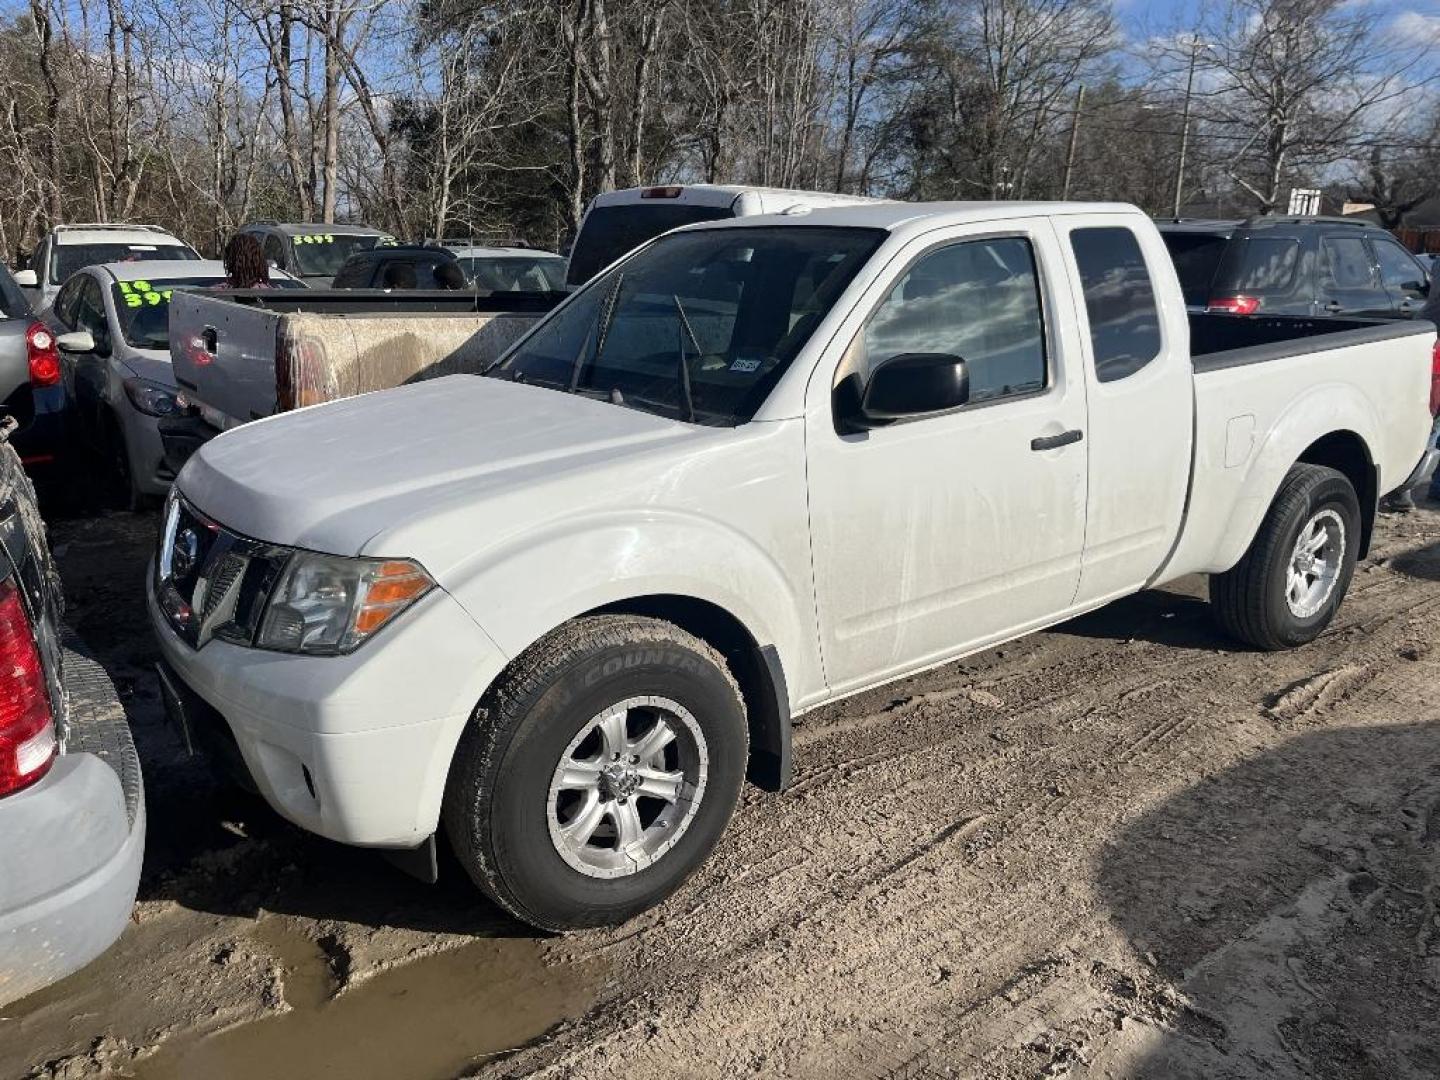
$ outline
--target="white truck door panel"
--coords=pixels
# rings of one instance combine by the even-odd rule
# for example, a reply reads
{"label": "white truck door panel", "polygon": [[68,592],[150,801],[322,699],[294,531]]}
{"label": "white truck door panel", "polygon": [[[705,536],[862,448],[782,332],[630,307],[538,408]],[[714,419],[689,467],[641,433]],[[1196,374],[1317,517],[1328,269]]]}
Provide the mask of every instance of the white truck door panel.
{"label": "white truck door panel", "polygon": [[1170,257],[1154,230],[1137,229],[1133,215],[1081,214],[1053,218],[1075,285],[1075,307],[1085,354],[1084,373],[1088,411],[1088,472],[1085,553],[1076,603],[1089,605],[1142,588],[1163,564],[1176,541],[1187,494],[1193,437],[1193,376],[1189,356],[1189,326]]}
{"label": "white truck door panel", "polygon": [[[1068,609],[1078,582],[1084,531],[1086,460],[1084,387],[1066,375],[1065,357],[1078,357],[1064,312],[1071,299],[1056,241],[1043,218],[987,236],[975,227],[932,234],[902,250],[867,292],[811,380],[807,400],[808,487],[818,612],[827,678],[834,693],[926,665]],[[941,351],[967,359],[972,403],[957,411],[853,434],[838,432],[834,412],[847,387],[855,394],[876,364],[891,354]],[[1049,438],[1063,443],[1053,448],[1031,442]]]}

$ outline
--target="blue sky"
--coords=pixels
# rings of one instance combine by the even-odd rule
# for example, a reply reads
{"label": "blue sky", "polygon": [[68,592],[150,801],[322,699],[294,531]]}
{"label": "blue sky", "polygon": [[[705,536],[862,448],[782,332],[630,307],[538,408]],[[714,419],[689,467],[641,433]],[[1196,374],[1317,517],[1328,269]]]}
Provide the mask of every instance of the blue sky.
{"label": "blue sky", "polygon": [[[1115,12],[1128,38],[1138,41],[1152,35],[1163,34],[1193,26],[1200,12],[1205,11],[1218,14],[1224,7],[1223,0],[1206,3],[1199,0],[1114,0]],[[1418,30],[1440,35],[1440,0],[1350,0],[1352,6],[1370,6],[1381,12],[1385,21],[1412,34]]]}

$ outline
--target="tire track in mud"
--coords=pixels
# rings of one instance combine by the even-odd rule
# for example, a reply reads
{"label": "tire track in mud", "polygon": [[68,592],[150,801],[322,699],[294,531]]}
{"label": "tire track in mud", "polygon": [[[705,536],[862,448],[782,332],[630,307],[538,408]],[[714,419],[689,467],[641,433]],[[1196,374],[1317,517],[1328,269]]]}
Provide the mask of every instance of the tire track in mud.
{"label": "tire track in mud", "polygon": [[[597,1016],[558,1036],[553,1050],[515,1060],[515,1074],[546,1064],[558,1074],[609,1075],[623,1043],[629,1076],[663,1075],[661,1049],[693,1058],[697,1044],[717,1043],[693,1071],[715,1076],[764,1064],[764,1071],[825,1075],[824,1065],[844,1061],[854,1076],[959,1063],[986,1061],[1053,1010],[1041,994],[1075,992],[1074,959],[1100,951],[1114,935],[1085,883],[1097,818],[1108,823],[1249,753],[1277,728],[1267,709],[1313,724],[1367,692],[1412,625],[1440,607],[1436,589],[1379,569],[1352,595],[1335,630],[1305,650],[1276,656],[1218,649],[1204,641],[1184,647],[1059,630],[1038,637],[1033,648],[984,655],[814,713],[797,726],[798,783],[785,796],[748,797],[732,836],[676,907],[622,941],[595,945],[627,954],[621,990]],[[1056,878],[1075,877],[1082,886],[1057,896]],[[1019,987],[1013,973],[1048,960]],[[805,1002],[841,1002],[818,1016]],[[670,987],[697,982],[678,1002]],[[898,791],[912,800],[901,812],[892,803]],[[668,1034],[650,1051],[655,1024]],[[664,980],[632,973],[664,969]]]}

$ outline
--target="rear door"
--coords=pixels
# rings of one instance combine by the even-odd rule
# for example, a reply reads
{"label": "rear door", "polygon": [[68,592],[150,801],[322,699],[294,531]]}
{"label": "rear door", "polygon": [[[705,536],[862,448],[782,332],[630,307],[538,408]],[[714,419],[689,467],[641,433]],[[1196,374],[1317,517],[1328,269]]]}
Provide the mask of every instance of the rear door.
{"label": "rear door", "polygon": [[1395,305],[1382,283],[1370,249],[1363,235],[1354,232],[1347,234],[1325,234],[1320,243],[1318,305],[1320,315],[1387,318],[1395,314]]}
{"label": "rear door", "polygon": [[1178,532],[1189,478],[1193,425],[1193,380],[1189,357],[1188,319],[1167,253],[1154,230],[1130,215],[1084,214],[1055,219],[1072,273],[1082,292],[1075,305],[1085,349],[1084,377],[1088,412],[1088,468],[1085,551],[1076,604],[1093,604],[1141,588],[1165,561]]}

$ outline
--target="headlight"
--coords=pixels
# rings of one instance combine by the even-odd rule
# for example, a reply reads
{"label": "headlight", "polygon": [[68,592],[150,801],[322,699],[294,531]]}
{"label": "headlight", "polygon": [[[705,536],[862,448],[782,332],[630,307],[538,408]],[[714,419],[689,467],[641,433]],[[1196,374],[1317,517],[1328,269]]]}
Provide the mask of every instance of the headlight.
{"label": "headlight", "polygon": [[350,652],[432,588],[435,584],[422,567],[412,561],[351,558],[296,551],[289,559],[281,577],[271,593],[255,643],[259,647],[292,652],[331,654]]}
{"label": "headlight", "polygon": [[176,388],[141,378],[131,377],[123,380],[123,386],[127,396],[136,409],[147,415],[160,417],[184,415],[190,408],[179,400]]}

